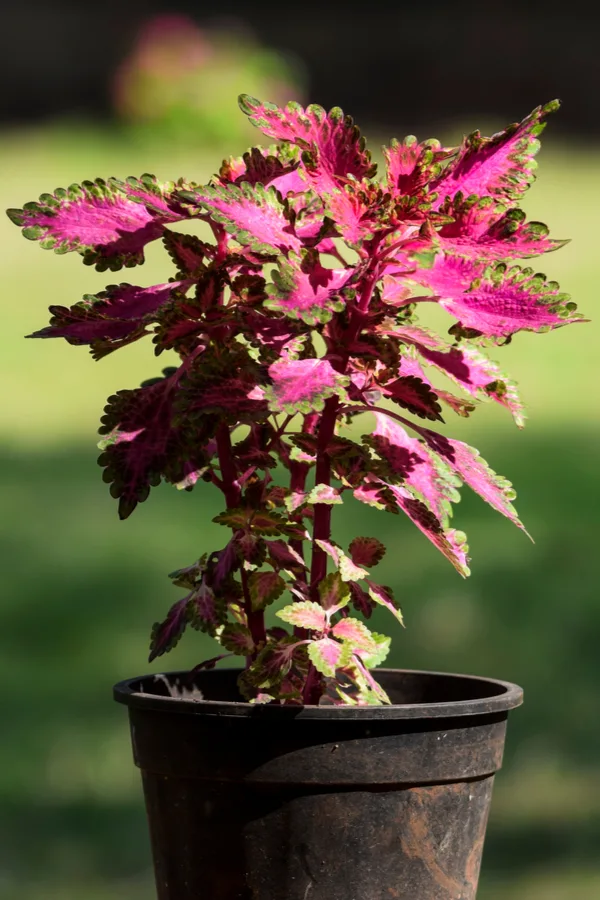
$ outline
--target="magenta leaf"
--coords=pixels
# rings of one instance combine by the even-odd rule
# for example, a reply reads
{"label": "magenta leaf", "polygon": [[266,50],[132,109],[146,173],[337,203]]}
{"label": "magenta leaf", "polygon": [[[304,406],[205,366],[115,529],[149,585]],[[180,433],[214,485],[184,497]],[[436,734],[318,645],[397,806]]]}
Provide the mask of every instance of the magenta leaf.
{"label": "magenta leaf", "polygon": [[162,308],[189,286],[190,282],[179,281],[145,288],[138,287],[127,284],[111,285],[97,295],[85,295],[83,300],[71,307],[50,306],[51,317],[50,325],[30,335],[34,338],[65,338],[68,343],[76,345],[89,344],[93,354],[96,349],[103,355],[135,340],[147,333],[147,326]]}
{"label": "magenta leaf", "polygon": [[168,652],[176,646],[189,622],[189,608],[190,594],[175,603],[170,609],[165,620],[160,623],[155,623],[152,629],[151,636],[149,662]]}
{"label": "magenta leaf", "polygon": [[413,196],[421,194],[429,182],[440,174],[441,168],[440,163],[446,159],[451,151],[445,150],[437,140],[429,140],[419,144],[414,136],[408,135],[402,143],[394,139],[389,148],[383,147],[384,156],[386,161],[386,176],[388,188],[392,195]]}
{"label": "magenta leaf", "polygon": [[379,563],[385,554],[386,550],[385,545],[376,538],[362,537],[358,537],[353,539],[349,546],[349,553],[354,563],[358,566],[363,566],[372,567]]}
{"label": "magenta leaf", "polygon": [[404,487],[383,482],[394,496],[397,504],[421,531],[440,551],[464,577],[469,575],[467,551],[464,534],[453,529],[445,529],[440,521],[430,509],[421,501],[416,498]]}
{"label": "magenta leaf", "polygon": [[352,657],[352,646],[347,642],[340,642],[326,637],[319,640],[308,643],[308,654],[309,658],[317,670],[322,674],[329,677],[333,677],[337,669],[349,663]]}
{"label": "magenta leaf", "polygon": [[283,358],[269,367],[269,375],[273,383],[266,391],[270,408],[275,412],[295,413],[300,412],[305,414],[321,411],[327,398],[335,396],[345,398],[345,387],[349,380],[337,372],[326,359],[307,359],[297,360]]}
{"label": "magenta leaf", "polygon": [[441,371],[473,397],[484,399],[492,399],[510,410],[518,426],[523,427],[525,420],[525,412],[514,383],[502,374],[497,364],[490,360],[476,347],[463,344],[460,348],[450,346],[426,330],[409,326],[397,329],[395,333],[399,339],[415,347],[420,356],[428,363]]}
{"label": "magenta leaf", "polygon": [[550,239],[547,226],[539,222],[526,222],[525,212],[517,208],[511,209],[491,197],[471,197],[465,200],[460,195],[443,206],[443,212],[453,217],[454,221],[444,224],[436,235],[435,242],[446,252],[479,260],[489,261],[532,257],[558,249],[568,242]]}
{"label": "magenta leaf", "polygon": [[244,181],[240,186],[231,184],[219,187],[206,186],[192,191],[181,191],[179,196],[192,210],[197,209],[209,214],[212,220],[221,223],[242,247],[261,254],[277,255],[291,251],[299,253],[302,246],[301,241],[296,235],[284,202],[273,187],[266,188],[260,184],[253,186]]}
{"label": "magenta leaf", "polygon": [[508,269],[502,262],[489,267],[482,263],[456,257],[438,255],[433,268],[421,270],[410,277],[431,289],[439,299],[439,304],[458,320],[462,328],[470,329],[487,337],[503,339],[521,330],[544,331],[580,320],[580,316],[572,314],[576,308],[568,294],[560,293],[556,282],[547,282],[544,275],[534,274],[533,269],[516,266]]}
{"label": "magenta leaf", "polygon": [[280,596],[286,588],[286,584],[282,577],[276,572],[272,571],[265,571],[263,572],[254,572],[250,575],[248,580],[251,600],[253,611],[262,610]]}
{"label": "magenta leaf", "polygon": [[58,253],[76,251],[82,254],[87,264],[95,264],[99,271],[120,269],[123,265],[130,266],[144,262],[144,245],[162,236],[166,224],[188,218],[181,205],[172,195],[174,186],[170,184],[160,185],[153,176],[146,175],[139,179],[130,179],[125,183],[114,179],[83,182],[81,186],[74,184],[66,190],[59,188],[52,194],[43,194],[38,202],[26,203],[23,209],[8,210],[9,216],[14,223],[22,227],[25,238],[38,241],[44,249],[53,249]]}
{"label": "magenta leaf", "polygon": [[416,425],[411,425],[422,437],[430,449],[443,460],[467,484],[488,503],[508,518],[521,529],[525,530],[511,501],[515,499],[516,495],[511,483],[503,477],[496,474],[482,458],[476,449],[460,441],[454,440],[430,430]]}
{"label": "magenta leaf", "polygon": [[513,200],[520,197],[534,180],[535,156],[540,148],[538,138],[545,126],[545,118],[559,107],[558,101],[553,101],[537,108],[521,123],[511,125],[504,131],[487,138],[477,131],[465,138],[458,155],[432,187],[442,198],[446,196],[454,197],[459,191],[466,197],[473,195],[480,197],[493,195]]}
{"label": "magenta leaf", "polygon": [[336,107],[328,113],[320,106],[312,105],[305,110],[298,104],[290,101],[283,110],[270,102],[263,103],[247,95],[241,95],[239,99],[241,109],[255,126],[275,140],[291,142],[303,150],[303,164],[310,180],[318,191],[326,191],[334,186],[338,180],[351,176],[359,181],[374,174],[375,170],[364,142],[351,117],[345,116],[342,110]]}
{"label": "magenta leaf", "polygon": [[321,633],[325,632],[327,628],[327,616],[325,611],[321,605],[313,601],[306,600],[294,603],[276,612],[277,616],[289,624],[311,631],[315,631]]}
{"label": "magenta leaf", "polygon": [[334,312],[340,312],[344,307],[345,301],[341,291],[353,277],[352,269],[336,269],[326,268],[321,265],[318,254],[308,251],[302,258],[292,255],[287,259],[280,257],[277,269],[271,271],[272,284],[267,285],[268,299],[266,306],[293,319],[300,319],[308,324],[324,323],[330,320]]}
{"label": "magenta leaf", "polygon": [[280,148],[276,147],[265,150],[259,147],[253,147],[240,158],[231,158],[223,162],[219,174],[219,179],[222,184],[233,183],[239,185],[243,182],[247,182],[254,186],[259,183],[265,186],[272,185],[282,194],[305,191],[307,186],[298,171],[299,162],[288,153],[283,153]]}
{"label": "magenta leaf", "polygon": [[369,441],[379,454],[388,464],[393,474],[400,477],[406,484],[420,496],[439,521],[446,521],[451,514],[450,503],[457,502],[459,498],[456,489],[456,481],[450,477],[446,470],[418,439],[410,437],[401,425],[389,417],[381,413],[375,413],[376,427],[369,437]]}

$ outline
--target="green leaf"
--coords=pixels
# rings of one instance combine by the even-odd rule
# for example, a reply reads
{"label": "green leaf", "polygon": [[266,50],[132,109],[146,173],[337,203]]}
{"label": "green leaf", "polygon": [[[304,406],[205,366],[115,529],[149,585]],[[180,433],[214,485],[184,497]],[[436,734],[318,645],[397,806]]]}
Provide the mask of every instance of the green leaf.
{"label": "green leaf", "polygon": [[283,578],[275,572],[270,571],[252,573],[248,578],[252,609],[255,611],[262,610],[281,595],[285,589],[286,584]]}
{"label": "green leaf", "polygon": [[237,624],[226,624],[222,629],[218,635],[218,639],[221,645],[226,649],[238,655],[245,656],[249,656],[254,650],[254,643],[249,630],[245,625]]}
{"label": "green leaf", "polygon": [[341,643],[326,637],[308,644],[308,654],[309,658],[318,671],[322,674],[329,677],[333,677],[337,669],[346,665],[350,660],[352,656],[352,649],[350,645],[346,643]]}
{"label": "green leaf", "polygon": [[319,585],[319,594],[322,607],[330,615],[346,606],[349,601],[350,592],[347,584],[343,582],[340,573],[336,572],[326,575]]}
{"label": "green leaf", "polygon": [[324,632],[327,627],[327,617],[324,609],[316,602],[307,600],[294,603],[276,612],[276,615],[284,621],[295,626],[318,632]]}
{"label": "green leaf", "polygon": [[342,505],[343,501],[338,490],[329,485],[323,483],[319,483],[306,495],[305,502],[312,504]]}

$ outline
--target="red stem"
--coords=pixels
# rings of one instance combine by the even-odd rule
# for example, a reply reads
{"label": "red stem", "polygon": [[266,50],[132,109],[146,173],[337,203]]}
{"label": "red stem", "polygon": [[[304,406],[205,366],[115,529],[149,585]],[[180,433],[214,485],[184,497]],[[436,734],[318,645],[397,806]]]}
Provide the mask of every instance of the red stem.
{"label": "red stem", "polygon": [[[319,585],[326,575],[328,556],[317,544],[317,540],[329,540],[331,533],[331,518],[332,506],[328,504],[315,504],[310,579],[311,599],[319,603]],[[318,428],[315,484],[330,485],[331,473],[331,462],[326,449],[334,436],[337,417],[340,407],[339,397],[335,396],[327,400],[320,418]],[[359,302],[353,309],[344,341],[345,348],[350,347],[362,330],[366,318],[369,305],[378,276],[378,266],[375,258],[368,270]],[[303,703],[314,704],[318,703],[321,692],[321,678],[315,667],[310,665],[303,693]],[[346,371],[350,355],[349,349],[345,349],[342,353],[331,359],[332,366],[343,375]]]}

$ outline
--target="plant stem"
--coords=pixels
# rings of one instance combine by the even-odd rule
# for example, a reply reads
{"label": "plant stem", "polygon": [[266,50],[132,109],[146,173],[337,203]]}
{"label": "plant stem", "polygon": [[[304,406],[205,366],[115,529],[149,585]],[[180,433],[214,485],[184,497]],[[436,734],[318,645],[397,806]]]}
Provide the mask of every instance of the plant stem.
{"label": "plant stem", "polygon": [[[329,540],[330,534],[332,505],[328,504],[315,504],[314,511],[312,556],[310,575],[310,587],[312,599],[318,602],[318,588],[327,571],[327,554],[316,544],[316,540]],[[331,464],[327,448],[334,435],[339,403],[339,397],[335,396],[327,399],[319,424],[317,443],[317,451],[315,483],[329,485],[331,476]]]}
{"label": "plant stem", "polygon": [[[331,464],[327,449],[335,433],[335,428],[340,405],[338,397],[331,397],[326,402],[320,418],[318,429],[315,484],[330,485],[331,473]],[[318,602],[318,586],[327,573],[327,554],[316,544],[316,540],[330,540],[332,506],[328,504],[315,504],[310,585],[312,599]],[[376,282],[379,274],[377,264],[373,264],[367,272],[362,292],[358,303],[352,312],[344,347],[349,348],[362,329]],[[341,373],[345,373],[348,364],[350,353],[348,348],[331,364]]]}
{"label": "plant stem", "polygon": [[[229,426],[223,423],[217,430],[216,437],[217,451],[221,470],[222,488],[228,508],[235,508],[240,504],[242,492],[237,476],[237,471],[234,458]],[[250,632],[256,647],[265,640],[264,614],[262,610],[258,611],[253,611],[248,584],[248,574],[242,567],[241,574],[242,587],[244,594],[244,607]]]}
{"label": "plant stem", "polygon": [[[344,350],[331,359],[331,365],[343,375],[346,371],[350,355],[350,347],[360,333],[364,325],[375,285],[379,276],[377,262],[375,258],[367,270],[360,298],[351,315],[344,342]],[[311,566],[310,575],[310,592],[312,601],[319,602],[319,585],[326,576],[328,556],[317,544],[317,540],[330,540],[332,504],[315,504],[314,513]],[[315,485],[321,484],[330,485],[331,475],[331,463],[327,448],[334,436],[340,402],[338,396],[333,396],[326,401],[318,422]],[[318,704],[321,693],[321,677],[312,663],[308,671],[303,693],[303,703],[308,704]]]}

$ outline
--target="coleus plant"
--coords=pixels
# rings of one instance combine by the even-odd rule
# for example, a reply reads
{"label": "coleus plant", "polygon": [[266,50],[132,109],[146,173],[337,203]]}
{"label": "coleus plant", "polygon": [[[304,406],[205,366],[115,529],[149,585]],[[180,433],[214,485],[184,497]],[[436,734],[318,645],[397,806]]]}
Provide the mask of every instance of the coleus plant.
{"label": "coleus plant", "polygon": [[[145,244],[161,239],[176,269],[167,283],[146,287],[119,282],[68,307],[52,306],[50,324],[31,337],[64,339],[72,345],[87,345],[96,360],[151,333],[156,355],[172,349],[180,362],[135,389],[121,390],[109,398],[101,423],[100,466],[124,520],[162,479],[188,491],[207,481],[223,492],[225,509],[215,520],[228,532],[222,546],[170,576],[186,592],[152,630],[150,660],[173,648],[188,625],[209,634],[221,644],[224,654],[199,665],[209,667],[229,655],[246,658],[238,684],[250,702],[368,704],[390,702],[371,670],[385,659],[391,641],[364,624],[378,605],[403,621],[392,591],[370,575],[386,550],[377,538],[357,536],[345,550],[331,538],[331,510],[350,494],[363,504],[407,516],[464,577],[469,574],[465,536],[449,525],[458,487],[464,482],[521,529],[510,482],[494,473],[473,447],[435,431],[444,409],[467,417],[480,399],[506,406],[521,427],[525,416],[515,387],[485,355],[484,346],[507,344],[519,330],[541,332],[581,320],[568,296],[526,264],[512,264],[561,247],[543,224],[528,221],[517,204],[533,180],[538,138],[557,101],[537,108],[526,119],[489,138],[473,132],[455,149],[409,137],[384,149],[385,173],[381,181],[357,127],[339,108],[277,106],[243,95],[239,104],[252,123],[275,143],[226,160],[207,186],[187,181],[160,183],[152,176],[91,181],[58,190],[7,214],[26,237],[60,253],[76,251],[100,272],[143,264]],[[447,341],[418,323],[417,314],[425,303],[437,303],[453,320]],[[186,219],[208,224],[210,242],[170,227]],[[265,623],[265,610],[285,594],[277,625]],[[448,377],[462,394],[435,385],[436,372]]]}

